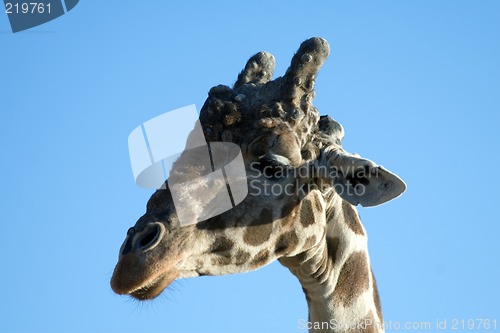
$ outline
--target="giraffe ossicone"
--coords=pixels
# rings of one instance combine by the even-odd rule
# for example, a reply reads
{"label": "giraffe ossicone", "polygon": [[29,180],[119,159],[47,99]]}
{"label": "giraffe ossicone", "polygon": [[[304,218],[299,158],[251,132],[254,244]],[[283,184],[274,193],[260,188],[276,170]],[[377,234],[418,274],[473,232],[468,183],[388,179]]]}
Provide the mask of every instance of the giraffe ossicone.
{"label": "giraffe ossicone", "polygon": [[[261,52],[250,58],[233,87],[220,85],[210,89],[207,99],[201,110],[199,119],[206,142],[225,142],[237,145],[241,151],[249,193],[240,203],[218,215],[186,226],[181,225],[169,183],[186,184],[177,188],[176,196],[188,198],[190,194],[209,185],[202,182],[192,185],[188,182],[206,175],[210,167],[185,150],[174,164],[165,186],[153,194],[146,205],[146,212],[127,233],[111,281],[111,287],[116,293],[129,295],[142,301],[158,296],[175,279],[211,275],[222,275],[249,272],[277,260],[294,274],[302,285],[309,311],[309,317],[305,326],[312,332],[379,332],[384,330],[380,301],[368,253],[366,233],[354,205],[374,206],[389,201],[402,193],[407,187],[399,177],[369,160],[347,152],[342,147],[344,128],[329,116],[320,117],[318,111],[312,104],[317,73],[329,54],[329,44],[322,38],[311,38],[301,44],[284,76],[272,80],[275,60],[268,52]],[[197,202],[185,201],[195,207],[210,204],[214,198],[202,195]]]}

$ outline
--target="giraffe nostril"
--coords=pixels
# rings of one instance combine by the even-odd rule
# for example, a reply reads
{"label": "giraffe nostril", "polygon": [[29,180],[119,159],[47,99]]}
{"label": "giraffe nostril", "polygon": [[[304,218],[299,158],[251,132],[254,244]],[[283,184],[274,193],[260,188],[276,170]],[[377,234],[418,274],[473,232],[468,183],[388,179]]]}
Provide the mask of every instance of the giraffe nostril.
{"label": "giraffe nostril", "polygon": [[154,223],[153,225],[149,226],[145,232],[141,233],[138,237],[140,237],[138,240],[137,247],[143,251],[146,251],[153,248],[154,247],[159,243],[161,233],[162,230],[158,223]]}

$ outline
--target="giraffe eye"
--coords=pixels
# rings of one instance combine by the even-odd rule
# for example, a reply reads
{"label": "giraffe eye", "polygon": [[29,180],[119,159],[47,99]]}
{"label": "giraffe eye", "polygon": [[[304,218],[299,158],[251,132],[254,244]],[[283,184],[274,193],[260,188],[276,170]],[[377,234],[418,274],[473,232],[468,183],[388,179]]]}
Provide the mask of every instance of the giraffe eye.
{"label": "giraffe eye", "polygon": [[274,155],[267,155],[259,159],[255,166],[266,178],[273,179],[280,179],[286,177],[291,167],[290,161],[286,158],[282,156]]}

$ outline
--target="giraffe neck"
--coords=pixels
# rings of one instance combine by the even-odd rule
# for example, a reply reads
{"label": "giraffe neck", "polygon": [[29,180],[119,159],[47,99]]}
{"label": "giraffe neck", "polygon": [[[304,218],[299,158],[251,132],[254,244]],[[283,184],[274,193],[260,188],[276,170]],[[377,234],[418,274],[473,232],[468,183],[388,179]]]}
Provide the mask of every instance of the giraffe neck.
{"label": "giraffe neck", "polygon": [[336,196],[327,212],[327,230],[323,241],[310,250],[293,257],[280,259],[281,263],[287,267],[298,278],[306,297],[309,309],[309,317],[307,323],[300,323],[308,326],[310,332],[383,332],[383,321],[375,279],[372,273],[367,248],[367,237],[356,210],[353,206]]}

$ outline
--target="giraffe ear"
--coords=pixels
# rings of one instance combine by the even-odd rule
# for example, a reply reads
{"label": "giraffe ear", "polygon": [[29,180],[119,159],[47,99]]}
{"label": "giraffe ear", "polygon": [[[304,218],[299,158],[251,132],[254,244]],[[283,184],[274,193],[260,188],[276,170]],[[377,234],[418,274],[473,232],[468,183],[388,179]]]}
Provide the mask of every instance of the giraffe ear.
{"label": "giraffe ear", "polygon": [[335,191],[345,200],[353,205],[360,204],[365,207],[376,206],[382,204],[395,198],[402,194],[406,189],[406,185],[401,178],[382,167],[367,159],[364,159],[354,154],[339,153],[337,151],[333,156],[329,157],[329,164],[333,171],[332,175]]}

